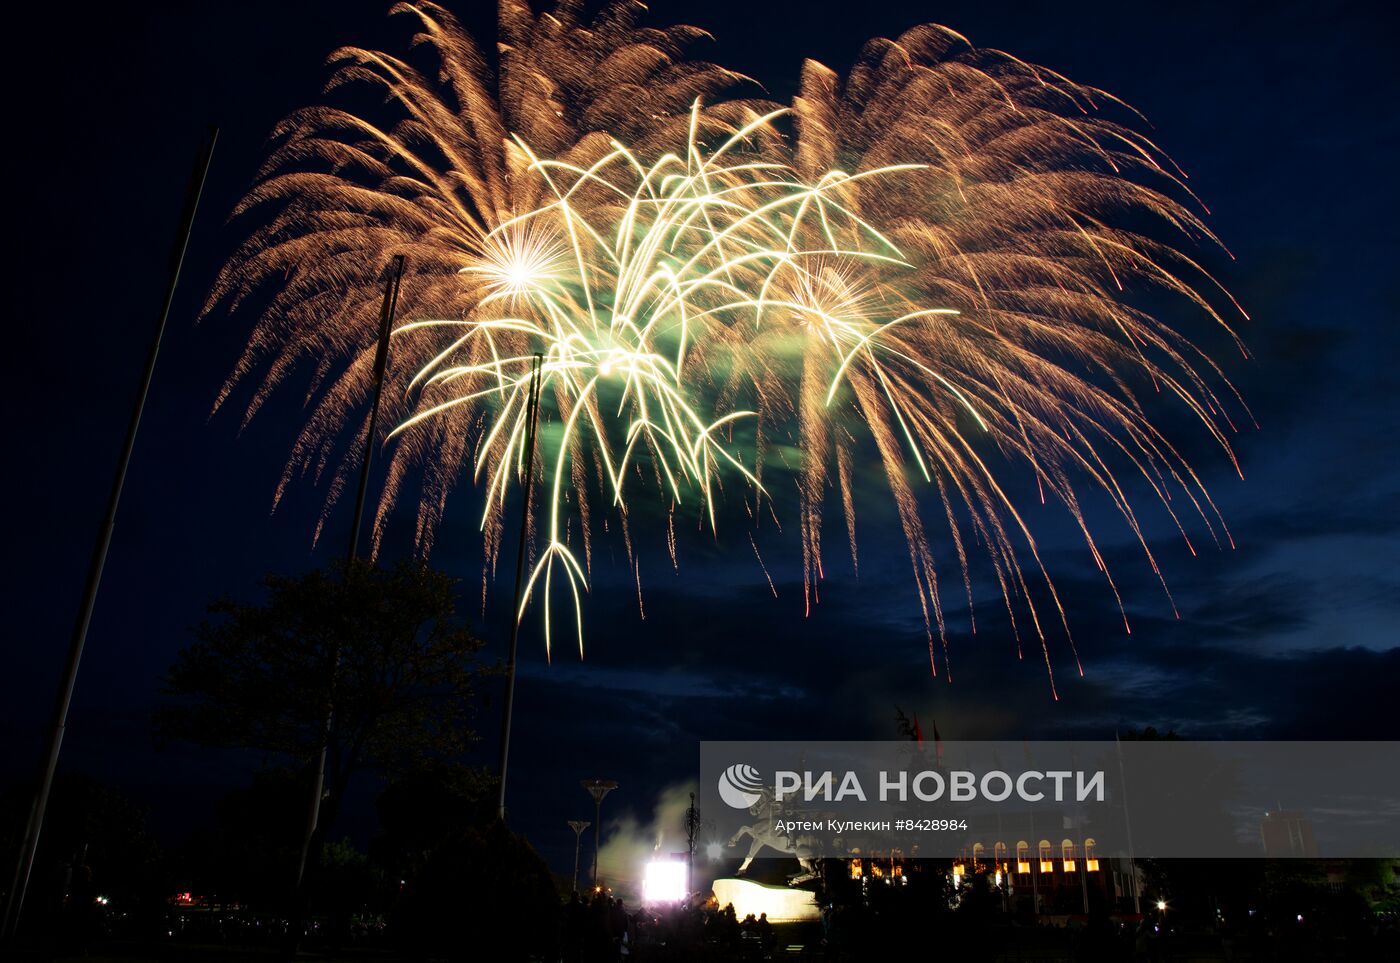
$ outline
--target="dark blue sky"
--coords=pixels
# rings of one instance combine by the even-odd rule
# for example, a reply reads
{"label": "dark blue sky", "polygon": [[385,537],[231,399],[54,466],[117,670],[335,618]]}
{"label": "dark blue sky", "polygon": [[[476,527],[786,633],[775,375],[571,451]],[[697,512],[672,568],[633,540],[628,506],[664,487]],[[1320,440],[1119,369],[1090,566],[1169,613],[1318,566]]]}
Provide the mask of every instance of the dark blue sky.
{"label": "dark blue sky", "polygon": [[[1081,681],[1057,648],[1061,701],[1052,703],[1039,659],[1018,660],[989,603],[975,640],[952,614],[955,684],[929,678],[905,553],[888,516],[864,513],[860,582],[833,550],[820,608],[804,621],[795,567],[770,558],[780,597],[771,598],[740,531],[724,532],[718,551],[688,545],[677,577],[654,551],[642,622],[623,568],[603,569],[588,608],[588,662],[564,654],[546,668],[537,636],[525,638],[512,791],[516,822],[562,867],[572,839],[563,822],[588,808],[578,777],[615,775],[625,786],[608,804],[646,816],[659,790],[691,771],[702,738],[888,738],[895,703],[937,721],[945,738],[1108,736],[1117,725],[1168,725],[1198,737],[1397,738],[1392,692],[1400,679],[1397,334],[1397,80],[1388,17],[1380,3],[867,3],[830,5],[715,1],[652,4],[652,22],[694,22],[717,36],[700,54],[751,75],[784,100],[804,55],[844,70],[865,39],[930,20],[1117,94],[1143,111],[1213,213],[1209,222],[1238,258],[1212,265],[1254,318],[1240,328],[1255,358],[1224,358],[1262,426],[1238,437],[1243,483],[1199,432],[1180,437],[1223,509],[1240,549],[1193,558],[1170,539],[1157,547],[1183,618],[1176,622],[1151,573],[1104,514],[1100,527],[1135,626],[1125,637],[1110,596],[1051,518],[1039,519],[1087,672]],[[207,413],[252,318],[193,320],[219,262],[238,238],[222,218],[251,183],[269,128],[291,109],[319,99],[324,55],[341,43],[398,44],[380,2],[253,2],[27,11],[13,28],[9,194],[11,337],[3,357],[7,527],[6,650],[0,681],[0,781],[28,778],[64,653],[93,535],[160,294],[183,182],[207,122],[224,131],[135,457],[71,720],[64,765],[114,782],[153,807],[158,830],[175,837],[226,787],[245,780],[248,761],[152,747],[149,718],[161,675],[214,594],[251,595],[262,572],[300,570],[338,555],[340,541],[310,547],[321,491],[298,486],[275,517],[267,510],[297,417],[293,401],[260,416],[240,438],[237,417]],[[469,596],[479,576],[473,493],[463,488],[433,561],[465,577]],[[493,656],[502,650],[500,606],[479,626]],[[458,6],[467,22],[491,31],[490,5]],[[347,813],[347,829],[368,834],[373,818],[364,804]],[[482,719],[488,748],[495,706]]]}

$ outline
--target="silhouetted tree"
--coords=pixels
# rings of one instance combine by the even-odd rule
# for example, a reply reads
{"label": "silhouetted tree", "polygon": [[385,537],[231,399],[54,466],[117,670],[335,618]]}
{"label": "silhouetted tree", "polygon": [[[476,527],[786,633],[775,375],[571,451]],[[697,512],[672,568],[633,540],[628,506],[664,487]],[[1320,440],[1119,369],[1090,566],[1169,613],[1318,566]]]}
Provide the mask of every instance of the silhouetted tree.
{"label": "silhouetted tree", "polygon": [[[327,795],[322,810],[322,827],[330,827],[351,774],[369,764],[400,773],[433,759],[460,754],[472,736],[469,726],[477,669],[472,658],[482,645],[455,614],[455,580],[416,561],[388,569],[364,563],[291,577],[267,576],[265,602],[251,604],[225,599],[213,603],[195,644],[182,651],[167,677],[165,691],[170,700],[157,714],[158,734],[216,747],[251,748],[309,763],[327,746]],[[334,725],[327,731],[325,721],[332,706]]]}
{"label": "silhouetted tree", "polygon": [[[147,811],[113,787],[80,775],[62,773],[54,783],[29,889],[26,911],[26,929],[51,949],[81,949],[101,931],[109,903],[125,915],[141,914],[158,895],[163,885],[159,849],[146,827]],[[31,804],[27,786],[0,795],[0,839],[17,844]]]}
{"label": "silhouetted tree", "polygon": [[288,769],[272,768],[258,770],[249,785],[229,791],[214,808],[212,825],[205,826],[188,838],[174,855],[174,890],[191,892],[260,909],[285,906],[291,895],[290,888],[302,838],[309,786],[304,776]]}
{"label": "silhouetted tree", "polygon": [[496,780],[481,770],[450,763],[441,763],[408,773],[390,783],[376,801],[383,832],[372,842],[371,855],[392,875],[405,879],[416,876],[436,848],[457,837],[464,826],[485,824],[496,817]]}
{"label": "silhouetted tree", "polygon": [[490,947],[491,959],[512,960],[558,959],[562,907],[548,866],[523,837],[512,832],[497,818],[478,825],[463,825],[431,849],[419,870],[407,883],[393,922],[400,947],[416,955],[453,962],[482,959],[484,947]]}

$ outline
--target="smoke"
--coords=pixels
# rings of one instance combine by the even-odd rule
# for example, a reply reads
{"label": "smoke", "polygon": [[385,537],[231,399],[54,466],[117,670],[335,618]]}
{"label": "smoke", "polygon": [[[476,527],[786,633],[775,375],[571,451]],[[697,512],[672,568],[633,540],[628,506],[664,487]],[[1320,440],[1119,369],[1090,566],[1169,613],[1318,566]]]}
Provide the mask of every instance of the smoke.
{"label": "smoke", "polygon": [[603,804],[603,825],[604,841],[599,854],[599,880],[633,904],[640,901],[643,874],[646,863],[655,858],[667,858],[686,850],[685,813],[690,804],[690,795],[697,789],[693,780],[669,786],[662,790],[654,802],[650,819],[644,822],[629,808],[610,818],[608,812],[608,800]]}

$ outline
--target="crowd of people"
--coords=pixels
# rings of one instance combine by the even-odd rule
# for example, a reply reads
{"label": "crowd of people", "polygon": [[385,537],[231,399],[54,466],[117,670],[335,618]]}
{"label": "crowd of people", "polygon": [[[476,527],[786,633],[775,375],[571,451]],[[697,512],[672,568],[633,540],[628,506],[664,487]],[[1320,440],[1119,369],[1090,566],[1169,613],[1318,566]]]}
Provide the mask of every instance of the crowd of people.
{"label": "crowd of people", "polygon": [[718,959],[767,959],[776,946],[775,930],[766,913],[739,919],[732,903],[721,908],[711,895],[708,899],[629,910],[623,900],[596,890],[587,901],[574,891],[564,911],[564,963],[610,963],[685,959],[711,950]]}

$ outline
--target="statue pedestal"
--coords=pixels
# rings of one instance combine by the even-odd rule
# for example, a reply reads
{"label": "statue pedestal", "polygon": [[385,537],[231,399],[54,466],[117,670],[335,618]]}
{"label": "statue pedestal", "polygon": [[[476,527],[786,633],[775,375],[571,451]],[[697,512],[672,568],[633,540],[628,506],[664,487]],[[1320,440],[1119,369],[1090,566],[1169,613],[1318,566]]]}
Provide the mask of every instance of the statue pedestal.
{"label": "statue pedestal", "polygon": [[787,922],[820,919],[820,911],[813,891],[791,887],[767,885],[740,878],[723,878],[714,881],[713,890],[719,907],[732,903],[738,919],[742,921],[749,914],[758,917],[766,913],[770,922]]}

